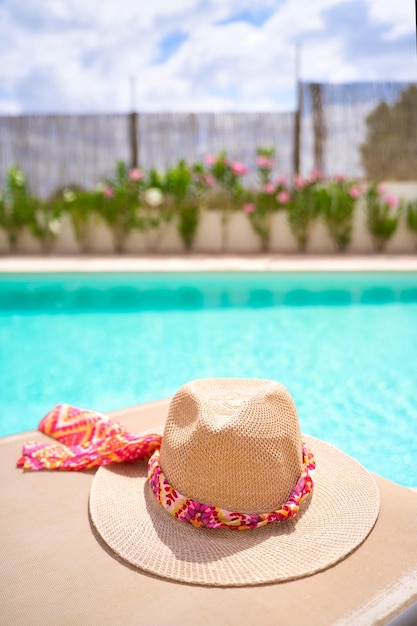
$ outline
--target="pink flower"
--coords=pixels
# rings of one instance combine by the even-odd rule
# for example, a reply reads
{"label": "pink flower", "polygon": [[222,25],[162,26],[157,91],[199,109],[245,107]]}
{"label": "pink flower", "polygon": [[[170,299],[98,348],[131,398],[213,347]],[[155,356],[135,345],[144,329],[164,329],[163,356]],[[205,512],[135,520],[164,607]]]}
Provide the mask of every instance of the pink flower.
{"label": "pink flower", "polygon": [[211,166],[215,164],[217,159],[216,160],[216,156],[213,154],[209,153],[204,157],[204,161],[206,165]]}
{"label": "pink flower", "polygon": [[239,176],[243,175],[247,173],[247,168],[244,163],[238,161],[234,161],[236,162],[231,163],[231,168],[234,174],[235,174]]}
{"label": "pink flower", "polygon": [[378,184],[378,185],[376,190],[379,195],[383,195],[385,192],[385,187],[382,183]]}
{"label": "pink flower", "polygon": [[278,202],[282,204],[286,204],[290,199],[290,195],[288,191],[281,191],[281,192],[277,194],[276,198]]}
{"label": "pink flower", "polygon": [[110,198],[114,196],[114,192],[111,186],[106,186],[103,191],[103,195],[108,198]]}
{"label": "pink flower", "polygon": [[263,189],[264,193],[268,194],[272,194],[275,192],[275,188],[274,184],[270,183],[267,183],[264,187]]}
{"label": "pink flower", "polygon": [[250,214],[254,212],[255,210],[255,205],[252,203],[245,203],[243,206],[243,210],[246,214]]}
{"label": "pink flower", "polygon": [[386,196],[385,200],[389,207],[394,210],[398,208],[399,203],[399,199],[397,197],[393,196]]}
{"label": "pink flower", "polygon": [[361,191],[359,188],[359,187],[354,186],[350,188],[348,192],[351,197],[355,199],[359,197],[361,195]]}
{"label": "pink flower", "polygon": [[263,169],[272,170],[275,164],[274,159],[271,158],[261,154],[256,156],[256,163],[259,168]]}
{"label": "pink flower", "polygon": [[294,184],[297,189],[302,189],[305,187],[306,183],[306,182],[300,175],[296,174],[294,177]]}
{"label": "pink flower", "polygon": [[341,183],[342,183],[346,180],[344,175],[340,174],[336,174],[334,177],[335,181]]}
{"label": "pink flower", "polygon": [[318,168],[314,168],[311,172],[310,176],[310,180],[313,181],[318,181],[323,179],[323,174],[322,170]]}
{"label": "pink flower", "polygon": [[139,181],[143,179],[143,173],[141,169],[137,168],[133,168],[129,170],[129,179],[132,181]]}
{"label": "pink flower", "polygon": [[210,174],[206,174],[204,178],[204,182],[205,182],[207,186],[211,187],[215,186],[216,182],[215,177]]}

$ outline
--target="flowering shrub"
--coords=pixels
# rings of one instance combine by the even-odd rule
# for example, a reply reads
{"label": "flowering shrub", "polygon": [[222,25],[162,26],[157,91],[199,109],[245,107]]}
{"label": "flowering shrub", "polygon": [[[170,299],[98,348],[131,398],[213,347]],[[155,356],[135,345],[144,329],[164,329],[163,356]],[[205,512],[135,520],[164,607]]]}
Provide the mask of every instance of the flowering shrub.
{"label": "flowering shrub", "polygon": [[113,243],[115,252],[123,252],[128,235],[135,229],[145,229],[145,223],[138,208],[140,195],[145,186],[144,179],[140,170],[136,168],[132,170],[128,169],[125,163],[119,161],[116,166],[115,174],[114,178],[106,181],[102,192],[103,200],[98,206],[102,218],[112,231]]}
{"label": "flowering shrub", "polygon": [[214,195],[219,192],[227,198],[229,207],[236,208],[236,203],[240,200],[243,189],[241,183],[241,177],[247,173],[247,168],[241,161],[228,161],[227,152],[223,151],[217,155],[209,154],[203,159],[207,169],[204,173],[206,184],[214,191]]}
{"label": "flowering shrub", "polygon": [[221,210],[222,222],[222,249],[225,249],[227,245],[227,228],[232,211],[239,209],[242,204],[244,196],[244,190],[240,179],[247,173],[247,168],[241,161],[228,161],[227,152],[223,151],[217,155],[209,154],[204,158],[205,168],[202,173],[204,181],[207,187],[205,197],[206,204],[208,208],[213,208]]}
{"label": "flowering shrub", "polygon": [[361,195],[361,189],[354,181],[348,181],[341,175],[334,177],[333,181],[328,182],[317,189],[316,196],[318,205],[318,209],[322,215],[328,232],[335,249],[338,251],[345,251],[351,241],[353,226],[354,213],[357,200]]}
{"label": "flowering shrub", "polygon": [[243,210],[247,215],[253,229],[260,239],[262,252],[269,249],[272,220],[272,216],[280,209],[285,207],[288,202],[290,197],[285,185],[284,179],[280,178],[276,180],[272,181],[272,171],[275,165],[275,152],[273,148],[258,148],[256,158],[256,162],[258,173],[258,189],[247,195],[247,201],[243,206]]}
{"label": "flowering shrub", "polygon": [[384,250],[387,244],[397,229],[399,218],[399,202],[398,198],[386,194],[385,187],[381,184],[373,183],[369,185],[365,194],[367,221],[367,227],[372,239],[374,250],[380,252]]}
{"label": "flowering shrub", "polygon": [[[322,218],[336,250],[344,251],[350,243],[355,210],[359,199],[365,204],[367,225],[375,250],[382,251],[396,230],[402,210],[396,197],[390,196],[381,184],[371,183],[364,190],[357,184],[340,175],[326,181],[319,170],[313,170],[307,179],[297,173],[288,186],[286,178],[274,176],[275,162],[274,149],[257,149],[255,160],[258,175],[257,184],[249,188],[241,184],[248,168],[241,161],[229,161],[225,152],[215,155],[207,155],[203,163],[189,164],[183,160],[164,173],[136,168],[129,169],[124,163],[118,163],[113,177],[106,180],[93,191],[74,186],[62,188],[45,201],[31,195],[25,175],[16,165],[9,169],[4,190],[0,192],[0,228],[5,231],[11,250],[16,249],[20,236],[25,229],[38,239],[44,251],[49,251],[61,233],[65,215],[69,220],[80,250],[87,251],[91,242],[92,226],[101,219],[112,231],[114,250],[124,251],[126,239],[133,230],[141,230],[144,234],[148,250],[155,250],[173,219],[186,250],[192,249],[203,208],[214,208],[220,211],[222,226],[222,248],[226,249],[227,227],[232,211],[239,209],[246,215],[264,251],[269,249],[273,218],[278,211],[285,210],[288,222],[300,250],[305,250],[313,223],[318,217]],[[417,201],[403,203],[407,226],[417,240]]]}
{"label": "flowering shrub", "polygon": [[306,249],[312,225],[319,215],[320,197],[318,190],[321,183],[321,177],[317,171],[313,171],[311,178],[304,178],[298,174],[294,175],[291,195],[287,205],[288,220],[290,228],[297,242],[298,247],[300,251],[305,251]]}

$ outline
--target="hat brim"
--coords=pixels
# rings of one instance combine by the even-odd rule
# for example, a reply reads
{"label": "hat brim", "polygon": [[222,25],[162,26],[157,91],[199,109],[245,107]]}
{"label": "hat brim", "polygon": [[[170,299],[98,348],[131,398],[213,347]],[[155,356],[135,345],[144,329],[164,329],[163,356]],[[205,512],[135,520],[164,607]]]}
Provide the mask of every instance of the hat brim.
{"label": "hat brim", "polygon": [[103,467],[98,470],[92,484],[89,503],[91,519],[100,537],[119,557],[140,569],[162,577],[192,584],[212,586],[243,586],[290,580],[310,575],[327,568],[344,558],[362,543],[371,531],[378,517],[380,501],[378,488],[371,474],[354,459],[326,442],[306,435],[305,441],[315,455],[317,466],[313,493],[295,519],[245,531],[235,531],[227,529],[201,529],[173,518],[154,497],[147,482],[147,463],[120,464]]}

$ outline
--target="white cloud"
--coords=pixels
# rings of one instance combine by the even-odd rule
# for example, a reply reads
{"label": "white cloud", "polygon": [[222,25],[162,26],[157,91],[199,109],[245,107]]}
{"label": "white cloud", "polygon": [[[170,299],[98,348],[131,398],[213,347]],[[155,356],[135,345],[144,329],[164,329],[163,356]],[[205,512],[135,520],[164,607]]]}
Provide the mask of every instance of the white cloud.
{"label": "white cloud", "polygon": [[401,36],[414,33],[416,20],[415,9],[415,3],[413,4],[412,0],[403,0],[399,1],[387,0],[365,0],[369,8],[370,15],[375,22],[380,23],[390,28],[383,37],[388,40],[394,40]]}
{"label": "white cloud", "polygon": [[[368,79],[415,79],[414,48],[408,60],[386,43],[412,31],[414,19],[410,20],[411,1],[392,4],[390,0],[279,0],[261,0],[255,5],[258,11],[273,11],[260,28],[246,21],[229,21],[230,17],[254,10],[253,0],[169,0],[155,0],[138,4],[134,1],[37,0],[36,4],[21,0],[5,0],[2,5],[3,18],[0,24],[0,51],[2,58],[0,73],[0,112],[63,111],[126,111],[130,104],[129,76],[136,76],[138,107],[142,110],[281,110],[294,106],[295,43],[302,45],[302,76],[304,80],[341,81]],[[353,11],[359,2],[369,11],[369,29],[374,25],[384,25],[384,34],[376,41],[370,42],[369,49],[381,49],[381,54],[371,53],[370,60],[358,63],[350,56],[346,31],[340,31],[336,22],[329,24],[329,13],[351,6]],[[157,63],[164,38],[176,32],[188,35],[176,51],[163,62]]]}

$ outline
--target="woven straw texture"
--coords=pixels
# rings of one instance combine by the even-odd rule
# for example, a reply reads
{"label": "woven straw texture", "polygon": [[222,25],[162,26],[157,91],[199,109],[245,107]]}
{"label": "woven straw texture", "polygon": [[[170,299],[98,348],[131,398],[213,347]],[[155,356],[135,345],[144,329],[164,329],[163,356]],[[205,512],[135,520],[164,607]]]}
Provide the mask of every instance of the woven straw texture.
{"label": "woven straw texture", "polygon": [[172,400],[161,446],[161,466],[170,484],[181,493],[199,502],[242,513],[260,513],[273,511],[288,498],[300,475],[302,466],[301,437],[295,405],[285,387],[274,381],[255,379],[232,379],[204,379],[193,381],[185,385],[177,392]]}
{"label": "woven straw texture", "polygon": [[[141,569],[163,577],[193,584],[221,586],[240,586],[282,581],[306,576],[326,568],[345,557],[365,539],[375,524],[379,510],[379,492],[371,475],[355,460],[323,441],[305,435],[306,442],[315,455],[317,466],[313,494],[301,508],[295,519],[245,531],[200,529],[173,518],[154,497],[147,482],[147,463],[103,467],[97,471],[90,493],[90,513],[92,521],[102,539],[121,558]],[[215,379],[191,382],[182,388],[172,400],[161,449],[161,465],[172,485],[188,496],[205,503],[245,512],[273,510],[283,502],[295,484],[300,470],[301,437],[295,408],[287,391],[278,383],[249,379]]]}

